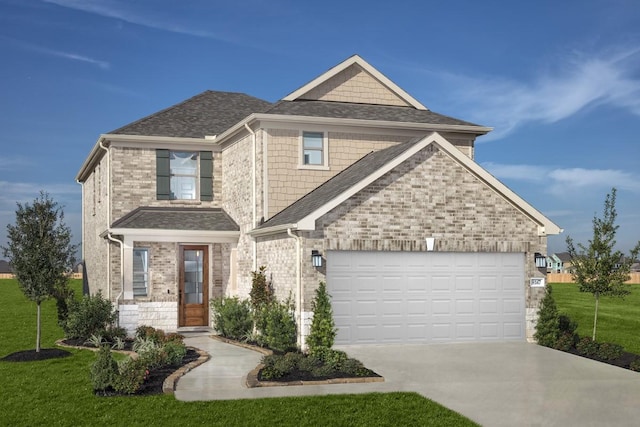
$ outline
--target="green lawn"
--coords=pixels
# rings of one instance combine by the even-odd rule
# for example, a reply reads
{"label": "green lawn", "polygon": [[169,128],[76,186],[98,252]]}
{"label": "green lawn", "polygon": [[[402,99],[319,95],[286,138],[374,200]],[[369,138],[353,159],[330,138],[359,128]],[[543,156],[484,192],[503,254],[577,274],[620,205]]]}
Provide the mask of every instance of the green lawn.
{"label": "green lawn", "polygon": [[[206,425],[357,426],[376,426],[417,425],[452,426],[477,425],[469,420],[415,393],[376,393],[368,394],[203,402],[179,402],[173,396],[127,397],[100,398],[93,396],[89,379],[89,368],[95,357],[93,352],[85,350],[71,350],[73,356],[62,359],[20,363],[0,361],[0,425],[22,426],[45,425],[57,426],[86,425],[147,426],[153,423],[158,426],[200,424]],[[0,358],[17,351],[35,348],[36,306],[23,296],[14,280],[3,279],[0,283]],[[55,303],[48,300],[43,306],[42,348],[52,348],[56,339],[62,338],[62,330],[57,326]],[[74,281],[73,286],[79,293],[81,281]]]}
{"label": "green lawn", "polygon": [[[625,350],[640,355],[640,284],[629,285],[632,293],[624,298],[600,297],[596,337],[597,341],[615,343],[623,346]],[[559,311],[567,315],[578,323],[578,335],[592,337],[595,297],[590,293],[580,293],[576,284],[565,284],[556,283],[550,284],[553,290],[553,295]]]}

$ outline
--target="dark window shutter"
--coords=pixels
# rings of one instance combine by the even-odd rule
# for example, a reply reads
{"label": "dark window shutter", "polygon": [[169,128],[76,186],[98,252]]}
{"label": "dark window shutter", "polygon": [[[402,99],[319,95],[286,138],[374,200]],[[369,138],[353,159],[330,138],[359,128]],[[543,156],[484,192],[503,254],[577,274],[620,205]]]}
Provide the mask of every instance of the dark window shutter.
{"label": "dark window shutter", "polygon": [[157,149],[156,153],[157,197],[158,200],[170,200],[171,196],[170,183],[170,165],[169,150],[163,149]]}
{"label": "dark window shutter", "polygon": [[213,163],[212,152],[208,151],[200,151],[200,201],[213,201]]}

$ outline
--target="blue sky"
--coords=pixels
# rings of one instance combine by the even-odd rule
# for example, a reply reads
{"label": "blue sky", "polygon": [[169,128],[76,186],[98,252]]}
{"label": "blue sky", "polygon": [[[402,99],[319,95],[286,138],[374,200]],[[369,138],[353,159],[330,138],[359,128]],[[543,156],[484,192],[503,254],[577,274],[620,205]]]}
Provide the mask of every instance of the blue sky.
{"label": "blue sky", "polygon": [[44,189],[65,208],[66,221],[80,241],[81,191],[73,179],[98,136],[209,89],[242,92],[274,102],[356,52],[433,111],[495,128],[493,132],[477,140],[476,161],[564,229],[562,236],[549,238],[549,252],[564,252],[566,235],[586,244],[590,236],[593,216],[601,214],[605,195],[614,187],[618,188],[618,246],[626,252],[640,237],[640,4],[635,0],[608,0],[512,2],[502,1],[341,1],[303,2],[290,0],[190,1],[143,0],[0,0],[0,245],[6,244],[6,224],[13,221],[17,202],[30,202]]}

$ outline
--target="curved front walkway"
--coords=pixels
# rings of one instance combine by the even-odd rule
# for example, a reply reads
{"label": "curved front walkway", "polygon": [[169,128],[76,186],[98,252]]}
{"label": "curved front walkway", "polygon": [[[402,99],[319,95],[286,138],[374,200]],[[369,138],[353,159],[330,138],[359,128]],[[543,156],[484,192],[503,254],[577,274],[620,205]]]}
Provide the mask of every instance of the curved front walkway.
{"label": "curved front walkway", "polygon": [[353,393],[404,391],[416,392],[466,416],[485,426],[597,426],[612,425],[621,426],[636,425],[640,417],[640,374],[532,344],[522,342],[512,343],[425,345],[338,346],[386,379],[384,383],[369,383],[245,388],[246,375],[260,362],[262,354],[212,339],[205,335],[186,338],[184,343],[210,352],[210,360],[188,373],[178,381],[175,395],[178,400],[214,400]]}

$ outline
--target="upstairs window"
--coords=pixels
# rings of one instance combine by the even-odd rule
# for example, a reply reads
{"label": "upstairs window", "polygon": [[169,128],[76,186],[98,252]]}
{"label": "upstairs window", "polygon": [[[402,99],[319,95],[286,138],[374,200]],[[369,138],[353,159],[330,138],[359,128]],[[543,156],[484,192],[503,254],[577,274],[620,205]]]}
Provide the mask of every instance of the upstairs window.
{"label": "upstairs window", "polygon": [[198,152],[170,151],[169,155],[170,161],[170,188],[171,200],[196,200],[197,196],[198,164]]}
{"label": "upstairs window", "polygon": [[146,296],[148,292],[149,279],[148,256],[148,249],[144,248],[133,248],[133,290],[134,296]]}
{"label": "upstairs window", "polygon": [[192,200],[213,201],[213,159],[211,151],[183,151],[159,149],[156,152],[157,194],[157,200]]}
{"label": "upstairs window", "polygon": [[306,168],[326,168],[328,165],[327,146],[325,135],[323,132],[313,132],[306,131],[302,132],[301,151],[302,156],[301,161],[301,167]]}

